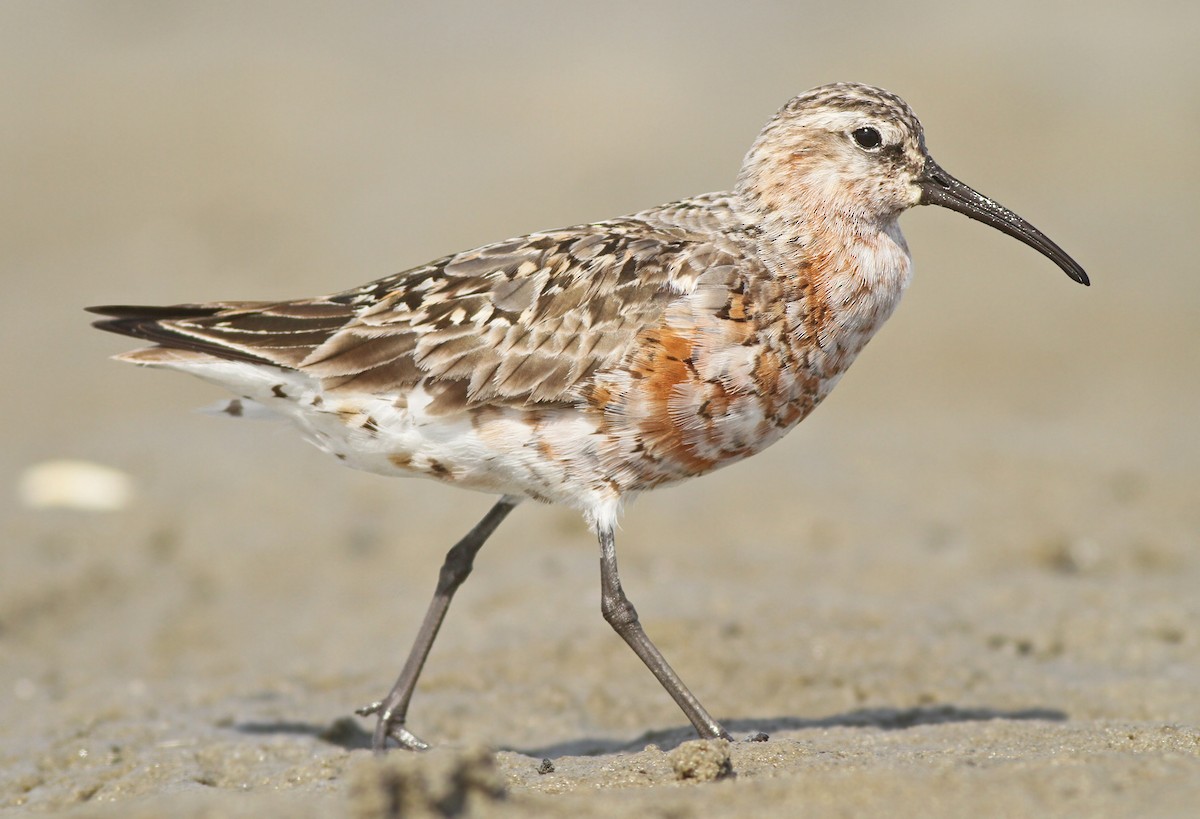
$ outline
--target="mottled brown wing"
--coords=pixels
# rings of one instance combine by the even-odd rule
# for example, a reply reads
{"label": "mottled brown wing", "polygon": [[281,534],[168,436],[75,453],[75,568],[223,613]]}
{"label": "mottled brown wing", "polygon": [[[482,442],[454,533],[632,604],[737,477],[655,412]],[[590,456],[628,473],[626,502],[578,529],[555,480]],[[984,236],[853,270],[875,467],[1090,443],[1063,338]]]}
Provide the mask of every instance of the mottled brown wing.
{"label": "mottled brown wing", "polygon": [[527,236],[463,252],[330,297],[279,303],[229,303],[168,308],[96,308],[114,318],[97,324],[105,329],[145,338],[165,346],[196,350],[217,356],[294,368],[321,378],[328,390],[351,389],[379,393],[402,392],[427,378],[442,409],[488,402],[551,403],[572,401],[592,373],[621,363],[640,333],[660,321],[668,303],[691,286],[706,267],[739,263],[735,251],[706,222],[721,221],[712,210],[713,203],[698,199],[618,220]]}
{"label": "mottled brown wing", "polygon": [[334,298],[365,306],[352,321],[317,348],[300,365],[303,370],[323,378],[330,389],[349,387],[375,392],[411,385],[424,378],[441,387],[439,400],[469,404],[493,401],[536,403],[571,401],[592,372],[620,363],[641,331],[659,321],[671,299],[680,295],[679,282],[697,278],[690,268],[704,260],[703,243],[680,229],[669,231],[632,219],[528,236],[460,254]]}

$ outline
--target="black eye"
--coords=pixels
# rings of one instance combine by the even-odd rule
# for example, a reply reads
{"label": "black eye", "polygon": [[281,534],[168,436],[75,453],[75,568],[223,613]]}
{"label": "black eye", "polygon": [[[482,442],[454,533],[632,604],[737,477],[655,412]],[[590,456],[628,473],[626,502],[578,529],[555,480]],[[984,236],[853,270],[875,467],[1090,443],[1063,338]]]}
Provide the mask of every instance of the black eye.
{"label": "black eye", "polygon": [[860,127],[852,132],[851,135],[855,142],[862,148],[866,150],[873,150],[879,148],[882,143],[882,138],[880,133],[876,128],[870,127]]}

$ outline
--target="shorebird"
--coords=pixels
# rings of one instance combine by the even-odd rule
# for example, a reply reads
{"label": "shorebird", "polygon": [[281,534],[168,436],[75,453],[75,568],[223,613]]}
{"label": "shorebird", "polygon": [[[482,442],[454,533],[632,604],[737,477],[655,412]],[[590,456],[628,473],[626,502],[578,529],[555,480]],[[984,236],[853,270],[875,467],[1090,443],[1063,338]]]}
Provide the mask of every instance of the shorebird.
{"label": "shorebird", "polygon": [[729,738],[647,636],[619,578],[613,533],[623,502],[644,491],[684,481],[755,454],[779,439],[818,405],[895,308],[911,277],[910,255],[896,218],[915,205],[940,205],[985,223],[1038,250],[1081,285],[1090,283],[1082,267],[1028,221],[949,175],[928,154],[921,125],[907,104],[889,91],[843,82],[815,88],[792,99],[768,122],[750,148],[732,190],[688,198],[611,220],[522,236],[460,252],[335,295],[278,302],[229,301],[161,307],[111,306],[88,308],[107,317],[95,326],[155,344],[116,356],[121,361],[191,373],[237,394],[224,408],[229,415],[270,414],[291,420],[308,440],[350,466],[386,475],[421,476],[500,496],[494,506],[446,555],[432,600],[398,679],[386,697],[356,712],[376,716],[372,747],[381,754],[392,742],[412,751],[430,747],[406,727],[410,698],[453,595],[470,572],[477,552],[503,519],[524,499],[560,503],[579,511],[600,542],[601,612],[677,703],[702,738]]}

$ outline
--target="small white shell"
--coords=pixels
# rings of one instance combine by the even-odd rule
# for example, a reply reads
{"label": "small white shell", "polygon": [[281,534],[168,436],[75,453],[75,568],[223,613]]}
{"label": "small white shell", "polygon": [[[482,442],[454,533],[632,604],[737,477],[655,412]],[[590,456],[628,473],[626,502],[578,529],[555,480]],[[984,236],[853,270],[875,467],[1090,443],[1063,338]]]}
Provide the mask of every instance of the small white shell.
{"label": "small white shell", "polygon": [[132,479],[124,473],[112,468],[86,461],[65,459],[46,461],[29,467],[22,473],[18,485],[18,496],[23,505],[34,509],[61,508],[89,511],[117,511],[125,508],[132,502],[135,492]]}

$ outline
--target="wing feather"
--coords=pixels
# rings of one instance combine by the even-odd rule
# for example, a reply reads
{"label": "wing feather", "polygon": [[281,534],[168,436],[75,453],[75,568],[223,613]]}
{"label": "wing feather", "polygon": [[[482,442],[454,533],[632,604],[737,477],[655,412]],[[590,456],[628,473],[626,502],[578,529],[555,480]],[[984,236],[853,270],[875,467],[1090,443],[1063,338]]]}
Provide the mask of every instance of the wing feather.
{"label": "wing feather", "polygon": [[548,404],[575,402],[595,372],[617,366],[630,356],[640,334],[661,324],[670,303],[692,290],[704,269],[749,263],[740,243],[727,236],[741,227],[719,195],[710,195],[616,220],[526,236],[473,249],[325,298],[275,303],[225,303],[164,308],[113,307],[96,309],[111,317],[96,326],[152,341],[165,347],[196,350],[217,356],[296,369],[320,378],[328,390],[352,389],[400,395],[423,381],[436,388],[436,404],[445,411],[488,402]]}

